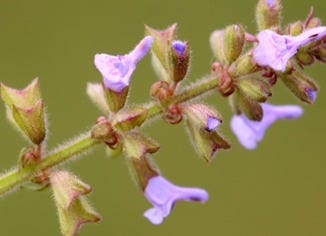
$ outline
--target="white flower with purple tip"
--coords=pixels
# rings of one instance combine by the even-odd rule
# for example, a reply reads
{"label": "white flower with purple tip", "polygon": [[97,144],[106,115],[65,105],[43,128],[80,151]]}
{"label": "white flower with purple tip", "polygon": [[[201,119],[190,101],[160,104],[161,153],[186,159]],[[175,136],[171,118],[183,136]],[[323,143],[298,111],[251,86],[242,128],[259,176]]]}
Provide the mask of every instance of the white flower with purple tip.
{"label": "white flower with purple tip", "polygon": [[309,29],[297,36],[284,35],[280,35],[273,31],[269,30],[263,30],[257,35],[258,43],[257,47],[253,51],[253,56],[258,65],[263,66],[268,66],[275,70],[281,71],[285,71],[288,61],[292,57],[297,53],[298,48],[306,44],[320,39],[326,36],[326,27],[317,27],[315,28]]}
{"label": "white flower with purple tip", "polygon": [[246,116],[242,114],[233,116],[231,123],[231,128],[234,133],[237,137],[241,145],[250,150],[256,148],[258,142],[261,141],[264,136],[265,132],[270,125],[279,119],[292,119],[297,118],[301,116],[303,112],[301,107],[293,105],[283,105],[279,106],[267,104],[261,104],[263,111],[263,119],[260,121],[255,121],[249,120]]}
{"label": "white flower with purple tip", "polygon": [[169,215],[176,201],[180,200],[191,201],[195,201],[204,202],[208,200],[208,194],[205,190],[198,188],[192,188],[180,187],[173,184],[161,176],[155,176],[149,180],[144,192],[146,198],[152,203],[153,207],[147,210],[143,215],[153,224],[160,224],[164,221],[162,220]]}
{"label": "white flower with purple tip", "polygon": [[131,52],[125,55],[120,55],[114,56],[106,54],[96,54],[94,61],[96,68],[99,70],[103,77],[103,82],[105,87],[112,90],[116,92],[121,92],[125,87],[129,85],[130,79],[132,74],[136,67],[137,62],[144,57],[150,48],[153,40],[152,36],[145,36],[139,43]]}

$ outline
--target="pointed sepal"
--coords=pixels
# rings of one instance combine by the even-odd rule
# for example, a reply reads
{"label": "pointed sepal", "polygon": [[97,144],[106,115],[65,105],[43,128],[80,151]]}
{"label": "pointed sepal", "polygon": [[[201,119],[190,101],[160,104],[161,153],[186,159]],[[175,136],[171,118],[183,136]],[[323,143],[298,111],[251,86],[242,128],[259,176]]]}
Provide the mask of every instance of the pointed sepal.
{"label": "pointed sepal", "polygon": [[12,116],[15,122],[15,123],[19,128],[33,143],[38,145],[42,143],[45,138],[46,131],[44,119],[44,104],[42,99],[39,100],[39,101],[35,103],[33,107],[27,108],[22,108],[15,105],[13,105],[12,110]]}
{"label": "pointed sepal", "polygon": [[216,129],[222,122],[222,117],[220,113],[214,108],[206,105],[198,103],[193,103],[195,104],[189,104],[185,105],[181,108],[183,113],[192,124],[196,126],[200,129],[211,131]]}
{"label": "pointed sepal", "polygon": [[192,142],[199,156],[207,162],[210,163],[218,149],[229,149],[231,146],[227,140],[219,134],[216,130],[210,131],[203,129],[200,128],[193,124],[192,124],[190,120],[187,120],[187,125]]}
{"label": "pointed sepal", "polygon": [[87,87],[86,90],[87,94],[92,102],[93,102],[100,111],[107,115],[108,114],[110,113],[110,110],[108,105],[106,101],[106,98],[104,92],[103,86],[99,83],[87,83]]}
{"label": "pointed sepal", "polygon": [[160,174],[160,173],[159,169],[155,166],[151,159],[145,155],[146,156],[142,156],[139,158],[131,158],[127,157],[127,163],[132,177],[136,184],[139,188],[140,190],[144,191],[150,179]]}
{"label": "pointed sepal", "polygon": [[176,39],[177,24],[174,24],[164,30],[157,30],[152,28],[148,26],[145,26],[145,34],[153,36],[153,43],[151,48],[152,54],[152,61],[154,69],[160,79],[160,80],[171,81],[171,72],[170,55],[172,47],[172,41]]}
{"label": "pointed sepal", "polygon": [[113,90],[109,88],[106,88],[102,82],[102,84],[105,96],[106,102],[111,112],[115,113],[116,112],[123,108],[126,102],[128,96],[129,86],[124,87],[121,91],[118,92]]}
{"label": "pointed sepal", "polygon": [[160,147],[158,143],[155,141],[147,137],[140,133],[134,131],[130,131],[123,134],[122,137],[123,146],[123,150],[126,156],[130,158],[134,158],[138,159],[148,153],[154,153],[158,151]]}
{"label": "pointed sepal", "polygon": [[252,99],[245,95],[242,91],[238,89],[230,98],[230,102],[231,106],[232,107],[235,114],[242,114],[242,113],[251,120],[258,121],[262,120],[263,114],[263,110],[260,104],[256,101]]}
{"label": "pointed sepal", "polygon": [[246,96],[250,99],[254,100],[258,102],[265,102],[272,94],[270,85],[265,81],[263,79],[250,77],[248,78],[237,79],[237,88]]}
{"label": "pointed sepal", "polygon": [[308,76],[302,72],[296,70],[291,73],[285,73],[281,75],[282,80],[286,86],[290,89],[292,93],[302,101],[307,103],[310,104],[314,103],[315,99],[316,99],[316,95],[319,89],[318,86],[313,79]]}
{"label": "pointed sepal", "polygon": [[57,207],[61,231],[63,235],[68,236],[73,236],[77,234],[82,224],[87,223],[100,221],[100,217],[87,201],[84,195],[90,193],[92,189],[90,186],[84,183],[75,176],[67,171],[55,171],[50,174],[50,180],[52,187],[54,195],[54,199]]}
{"label": "pointed sepal", "polygon": [[112,122],[113,126],[117,128],[118,129],[126,131],[126,130],[130,130],[138,126],[142,126],[140,125],[145,121],[147,117],[148,111],[146,108],[139,106],[132,106],[121,110],[117,113],[115,115]]}
{"label": "pointed sepal", "polygon": [[38,77],[31,82],[28,86],[21,90],[15,89],[7,86],[2,83],[0,85],[0,89],[1,97],[7,106],[11,108],[14,104],[15,105],[22,108],[28,108],[32,106],[38,101],[41,99],[41,95],[39,86],[39,82]]}

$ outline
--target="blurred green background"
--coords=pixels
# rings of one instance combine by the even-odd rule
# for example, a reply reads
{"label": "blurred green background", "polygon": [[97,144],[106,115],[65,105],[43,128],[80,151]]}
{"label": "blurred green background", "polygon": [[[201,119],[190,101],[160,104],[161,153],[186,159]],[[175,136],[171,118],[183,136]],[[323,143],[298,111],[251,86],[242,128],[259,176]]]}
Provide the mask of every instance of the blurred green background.
{"label": "blurred green background", "polygon": [[[83,226],[80,235],[112,235],[116,236],[133,235],[212,235],[235,236],[326,235],[326,198],[325,121],[326,93],[325,66],[317,64],[306,70],[320,85],[321,91],[314,106],[304,106],[305,115],[296,121],[282,121],[274,124],[256,151],[247,151],[239,145],[229,129],[229,120],[231,113],[226,100],[217,94],[207,98],[207,102],[216,105],[224,115],[223,132],[233,143],[233,151],[220,151],[210,167],[197,157],[189,141],[183,125],[171,126],[159,120],[144,129],[146,133],[161,143],[161,151],[154,157],[167,178],[180,185],[203,187],[209,191],[210,199],[205,205],[180,202],[161,226],[153,226],[141,215],[150,206],[131,180],[123,159],[107,160],[103,147],[95,149],[89,156],[68,164],[67,167],[95,189],[90,199],[103,218],[102,223]],[[49,116],[50,129],[48,145],[50,149],[89,128],[100,114],[87,98],[85,90],[87,81],[100,81],[101,77],[93,65],[94,53],[104,52],[112,54],[126,53],[143,37],[143,24],[162,29],[175,22],[179,23],[179,38],[190,41],[193,52],[191,72],[186,84],[208,73],[213,58],[208,43],[208,38],[212,30],[234,23],[243,23],[249,32],[255,32],[254,11],[256,0],[236,1],[225,0],[179,1],[164,0],[114,1],[102,0],[82,1],[0,0],[0,80],[8,85],[21,88],[28,84],[34,77],[39,77]],[[33,192],[22,189],[0,199],[0,235],[59,235],[59,228],[51,191]],[[12,167],[16,162],[19,151],[26,143],[8,124],[5,118],[5,109],[0,108],[0,136],[1,146],[0,169],[4,171]],[[149,101],[148,91],[155,78],[148,55],[138,66],[133,78],[130,101],[139,103]],[[315,6],[316,14],[325,22],[326,3],[320,0],[308,1],[286,0],[284,4],[283,22],[305,19],[311,5]],[[275,88],[272,103],[299,103],[280,82]]]}

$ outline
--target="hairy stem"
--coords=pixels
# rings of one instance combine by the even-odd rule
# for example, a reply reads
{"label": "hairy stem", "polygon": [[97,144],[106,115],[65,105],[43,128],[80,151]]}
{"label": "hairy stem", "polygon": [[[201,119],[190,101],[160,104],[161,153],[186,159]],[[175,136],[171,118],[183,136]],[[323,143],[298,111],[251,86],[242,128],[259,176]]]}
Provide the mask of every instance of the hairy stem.
{"label": "hairy stem", "polygon": [[[62,147],[55,150],[46,155],[41,161],[32,166],[27,166],[23,168],[15,168],[8,172],[0,175],[0,196],[19,186],[30,179],[41,171],[58,165],[68,160],[77,155],[84,153],[95,145],[101,142],[91,137],[90,132],[78,139],[71,142],[62,146]],[[163,111],[164,107],[174,103],[180,103],[185,102],[191,99],[206,93],[216,88],[217,86],[217,78],[208,78],[186,88],[181,92],[175,96],[172,100],[162,105],[157,102],[151,103],[148,107],[148,115],[147,119],[150,119],[158,115]]]}

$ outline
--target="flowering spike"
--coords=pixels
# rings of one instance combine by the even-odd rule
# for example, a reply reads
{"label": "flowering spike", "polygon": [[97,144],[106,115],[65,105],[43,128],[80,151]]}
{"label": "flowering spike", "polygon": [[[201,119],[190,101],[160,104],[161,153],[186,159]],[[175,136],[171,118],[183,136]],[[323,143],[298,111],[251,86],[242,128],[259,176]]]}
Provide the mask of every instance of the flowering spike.
{"label": "flowering spike", "polygon": [[269,29],[270,28],[277,28],[280,26],[282,5],[281,7],[281,5],[280,0],[259,0],[259,1],[256,8],[256,22],[259,30]]}
{"label": "flowering spike", "polygon": [[100,111],[107,115],[108,114],[110,113],[110,110],[106,101],[106,99],[103,87],[100,83],[87,83],[87,88],[86,90],[87,94],[92,102],[93,102]]}
{"label": "flowering spike", "polygon": [[144,57],[148,51],[152,43],[153,39],[151,36],[145,36],[139,43],[129,54],[123,55],[114,56],[106,54],[96,54],[94,61],[96,68],[99,70],[103,77],[103,82],[105,89],[112,90],[117,93],[121,93],[123,89],[129,85],[130,79],[132,74],[136,67],[137,62]]}
{"label": "flowering spike", "polygon": [[100,217],[89,204],[84,196],[83,196],[91,191],[91,187],[78,179],[67,171],[55,171],[50,174],[50,182],[51,182],[54,195],[55,202],[57,207],[59,219],[61,230],[63,235],[76,235],[81,225],[82,224],[90,222],[96,222],[100,220]]}
{"label": "flowering spike", "polygon": [[311,42],[316,41],[322,38],[326,35],[326,27],[317,27],[305,31],[297,36],[284,35],[280,35],[270,30],[264,30],[259,33],[257,37],[259,42],[257,47],[253,51],[254,58],[258,65],[263,66],[268,66],[278,71],[285,71],[288,61],[292,57],[296,54],[298,49],[302,46]]}
{"label": "flowering spike", "polygon": [[144,192],[145,196],[149,202],[153,205],[153,208],[147,210],[144,215],[151,223],[156,225],[162,223],[164,218],[169,215],[176,201],[181,200],[189,201],[206,202],[208,199],[208,194],[205,190],[198,188],[179,187],[173,184],[161,176],[155,176],[149,180]]}
{"label": "flowering spike", "polygon": [[279,119],[292,119],[297,118],[301,116],[303,112],[301,107],[292,105],[285,105],[279,106],[267,104],[261,104],[263,111],[263,116],[262,120],[258,122],[250,120],[242,114],[233,116],[231,123],[231,128],[234,133],[237,137],[241,145],[250,150],[255,149],[259,141],[261,141],[264,136],[265,132],[270,125]]}

